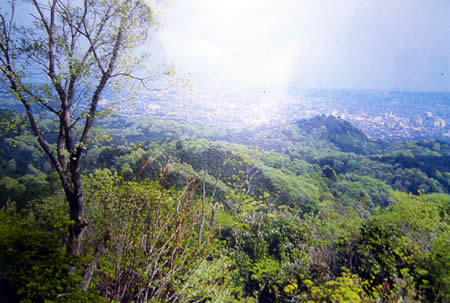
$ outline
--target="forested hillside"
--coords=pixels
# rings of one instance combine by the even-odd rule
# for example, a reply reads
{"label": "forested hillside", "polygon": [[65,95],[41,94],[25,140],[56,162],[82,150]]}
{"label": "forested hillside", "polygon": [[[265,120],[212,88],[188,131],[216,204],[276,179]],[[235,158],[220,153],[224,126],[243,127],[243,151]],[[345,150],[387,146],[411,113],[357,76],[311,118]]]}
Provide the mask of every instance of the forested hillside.
{"label": "forested hillside", "polygon": [[[0,194],[2,208],[0,212],[0,271],[2,300],[32,302],[49,300],[56,302],[141,302],[145,301],[160,302],[387,302],[410,301],[447,302],[450,298],[448,245],[449,235],[450,148],[448,143],[433,140],[386,142],[372,141],[347,122],[331,116],[319,116],[281,126],[248,130],[225,129],[204,124],[160,120],[142,117],[105,117],[99,120],[95,135],[82,159],[86,201],[85,219],[89,223],[82,239],[82,256],[78,258],[66,253],[67,226],[71,224],[59,181],[49,162],[30,135],[22,115],[5,109],[1,114]],[[58,139],[48,132],[49,143]]]}

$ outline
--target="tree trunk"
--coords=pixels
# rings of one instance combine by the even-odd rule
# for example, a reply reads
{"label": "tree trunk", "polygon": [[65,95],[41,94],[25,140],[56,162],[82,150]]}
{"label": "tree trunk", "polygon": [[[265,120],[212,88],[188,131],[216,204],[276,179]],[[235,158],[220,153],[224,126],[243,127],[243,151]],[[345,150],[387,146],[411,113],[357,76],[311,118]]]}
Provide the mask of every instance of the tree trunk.
{"label": "tree trunk", "polygon": [[81,241],[81,237],[87,225],[87,222],[84,218],[84,198],[83,189],[81,181],[80,164],[80,160],[72,159],[70,165],[71,163],[71,184],[63,184],[66,195],[70,208],[70,218],[74,223],[69,229],[69,234],[67,238],[68,249],[70,254],[77,256],[81,254],[81,249],[80,245]]}
{"label": "tree trunk", "polygon": [[[70,226],[69,230],[68,245],[69,253],[76,256],[79,256],[81,252],[80,245],[80,243],[81,237],[87,225],[87,222],[85,221],[81,215],[76,214],[81,212],[77,211],[73,211],[72,208],[72,203],[74,202],[70,202],[71,204],[71,214],[70,219],[75,222]],[[76,200],[75,203],[79,203],[79,200]],[[81,200],[83,200],[82,197]]]}
{"label": "tree trunk", "polygon": [[70,208],[70,218],[74,223],[70,226],[69,230],[69,234],[67,240],[68,249],[70,254],[77,256],[81,253],[80,247],[80,243],[81,237],[84,231],[87,224],[83,217],[83,208],[78,206],[83,205],[83,195],[77,197],[76,195],[70,194],[70,198],[68,197]]}

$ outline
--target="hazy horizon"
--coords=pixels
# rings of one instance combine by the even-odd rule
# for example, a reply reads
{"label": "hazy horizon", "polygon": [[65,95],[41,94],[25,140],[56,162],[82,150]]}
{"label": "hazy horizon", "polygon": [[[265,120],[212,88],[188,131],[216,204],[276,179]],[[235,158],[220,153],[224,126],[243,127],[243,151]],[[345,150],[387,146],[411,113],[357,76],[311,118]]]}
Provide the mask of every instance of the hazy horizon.
{"label": "hazy horizon", "polygon": [[162,19],[162,26],[153,42],[165,60],[174,64],[181,73],[188,74],[195,87],[201,89],[238,92],[242,90],[287,92],[288,87],[297,87],[303,89],[332,89],[437,92],[449,92],[450,88],[450,1],[430,1],[410,0],[384,1],[332,0],[323,2],[286,0],[277,2],[266,0],[231,1],[197,0],[176,0],[170,2]]}

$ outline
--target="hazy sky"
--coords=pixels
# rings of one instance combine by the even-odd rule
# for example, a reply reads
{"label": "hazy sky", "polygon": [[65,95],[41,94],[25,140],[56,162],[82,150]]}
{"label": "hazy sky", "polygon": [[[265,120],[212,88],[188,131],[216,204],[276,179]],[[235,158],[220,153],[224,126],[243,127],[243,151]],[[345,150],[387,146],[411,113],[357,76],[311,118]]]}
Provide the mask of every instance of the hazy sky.
{"label": "hazy sky", "polygon": [[277,88],[284,89],[289,86],[305,88],[334,88],[433,91],[450,91],[450,0],[225,0],[171,0],[159,36],[159,42],[168,60],[177,65],[182,72],[192,74],[191,79],[198,88]]}

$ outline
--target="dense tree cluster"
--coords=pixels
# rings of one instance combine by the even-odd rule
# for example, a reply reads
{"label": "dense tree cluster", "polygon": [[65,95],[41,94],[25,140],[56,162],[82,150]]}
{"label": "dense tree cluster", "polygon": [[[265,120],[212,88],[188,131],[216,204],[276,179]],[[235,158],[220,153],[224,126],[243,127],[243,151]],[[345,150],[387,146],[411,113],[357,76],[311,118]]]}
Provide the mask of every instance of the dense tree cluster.
{"label": "dense tree cluster", "polygon": [[[21,115],[4,110],[2,121],[2,140],[0,192],[2,199],[0,231],[0,287],[5,299],[27,302],[45,301],[66,302],[94,301],[215,302],[251,301],[269,302],[395,302],[400,300],[442,302],[449,300],[448,253],[450,199],[448,193],[448,143],[434,141],[386,143],[372,142],[376,149],[373,153],[344,152],[327,136],[315,140],[297,125],[290,125],[290,131],[277,129],[267,130],[267,141],[257,137],[250,145],[237,144],[245,137],[242,133],[232,140],[224,130],[204,132],[203,126],[179,125],[175,122],[152,121],[145,118],[129,120],[122,128],[115,119],[103,121],[109,131],[109,140],[91,144],[82,160],[84,164],[87,229],[81,243],[81,254],[78,258],[66,253],[67,230],[71,222],[58,180],[44,156],[28,137],[26,126],[21,126]],[[322,118],[307,123],[324,130],[316,121],[328,122]],[[339,130],[352,131],[345,125]]]}

